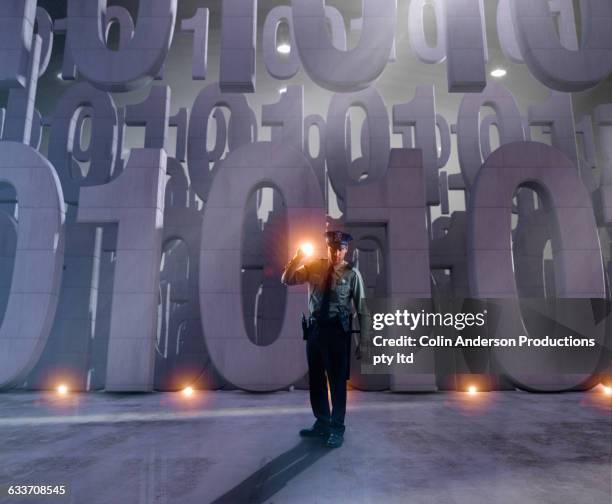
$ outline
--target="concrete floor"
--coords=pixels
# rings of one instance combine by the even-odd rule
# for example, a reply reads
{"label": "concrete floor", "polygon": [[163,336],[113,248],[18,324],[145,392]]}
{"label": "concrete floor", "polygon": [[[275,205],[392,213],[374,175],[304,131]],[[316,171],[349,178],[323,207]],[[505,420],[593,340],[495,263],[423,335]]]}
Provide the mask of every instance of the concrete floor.
{"label": "concrete floor", "polygon": [[197,392],[190,400],[178,394],[123,395],[79,394],[60,397],[52,393],[12,393],[0,395],[0,488],[5,492],[7,483],[66,484],[69,488],[69,498],[0,499],[0,502],[141,503],[344,503],[493,503],[610,504],[612,500],[612,400],[599,392],[539,395],[519,392],[482,393],[473,397],[461,392],[420,395],[350,392],[345,446],[331,452],[317,442],[300,441],[296,430],[311,423],[306,391],[250,394],[242,392]]}

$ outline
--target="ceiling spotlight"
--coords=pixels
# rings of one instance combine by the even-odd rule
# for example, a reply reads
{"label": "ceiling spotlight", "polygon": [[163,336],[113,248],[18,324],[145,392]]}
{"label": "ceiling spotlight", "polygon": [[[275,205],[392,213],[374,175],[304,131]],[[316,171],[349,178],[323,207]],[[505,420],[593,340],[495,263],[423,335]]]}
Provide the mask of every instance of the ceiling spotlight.
{"label": "ceiling spotlight", "polygon": [[194,391],[192,387],[191,386],[187,386],[189,387],[185,387],[182,391],[182,394],[187,397],[191,397],[193,395]]}
{"label": "ceiling spotlight", "polygon": [[291,50],[291,46],[289,44],[285,43],[282,43],[277,46],[277,52],[279,52],[281,54],[286,55],[290,54]]}
{"label": "ceiling spotlight", "polygon": [[67,385],[63,384],[60,384],[56,389],[58,394],[61,395],[65,395],[68,393],[68,389]]}
{"label": "ceiling spotlight", "polygon": [[507,75],[507,71],[505,69],[501,68],[497,68],[492,71],[491,71],[490,75],[495,78],[501,78]]}
{"label": "ceiling spotlight", "polygon": [[477,392],[477,387],[473,385],[470,385],[467,390],[469,395],[475,395]]}

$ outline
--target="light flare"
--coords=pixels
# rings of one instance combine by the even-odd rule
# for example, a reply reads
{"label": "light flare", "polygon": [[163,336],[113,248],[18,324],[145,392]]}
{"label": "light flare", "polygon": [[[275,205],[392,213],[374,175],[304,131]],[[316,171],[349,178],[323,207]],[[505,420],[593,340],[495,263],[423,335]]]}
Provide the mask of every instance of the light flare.
{"label": "light flare", "polygon": [[289,44],[285,43],[282,43],[277,46],[277,52],[281,54],[286,55],[290,54],[291,50],[291,46]]}
{"label": "light flare", "polygon": [[304,254],[308,257],[312,256],[314,252],[314,247],[311,243],[307,242],[300,245],[300,248]]}
{"label": "light flare", "polygon": [[495,78],[501,78],[507,75],[507,71],[505,69],[501,68],[496,68],[492,71],[491,71],[490,75]]}

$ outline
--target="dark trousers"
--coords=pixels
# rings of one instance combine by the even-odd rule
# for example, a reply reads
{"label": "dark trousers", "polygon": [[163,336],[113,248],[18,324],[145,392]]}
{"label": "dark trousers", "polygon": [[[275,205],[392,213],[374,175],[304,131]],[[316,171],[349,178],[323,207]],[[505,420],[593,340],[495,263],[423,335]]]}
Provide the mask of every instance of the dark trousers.
{"label": "dark trousers", "polygon": [[[310,400],[312,409],[317,421],[329,426],[332,431],[342,434],[345,429],[344,423],[347,395],[346,383],[349,377],[350,355],[350,335],[343,330],[340,321],[336,320],[328,324],[318,325],[310,334],[306,345],[309,376]],[[331,415],[328,399],[328,381],[332,406]]]}

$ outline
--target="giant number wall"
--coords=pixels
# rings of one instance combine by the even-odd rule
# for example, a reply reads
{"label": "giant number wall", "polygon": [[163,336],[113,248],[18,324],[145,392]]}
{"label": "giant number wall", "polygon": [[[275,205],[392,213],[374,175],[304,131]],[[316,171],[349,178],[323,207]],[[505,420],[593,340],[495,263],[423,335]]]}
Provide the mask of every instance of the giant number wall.
{"label": "giant number wall", "polygon": [[[527,69],[533,81],[549,89],[549,97],[522,109],[511,91],[488,74],[489,53],[483,0],[398,0],[409,7],[399,10],[397,0],[362,0],[361,18],[350,20],[323,0],[294,0],[264,12],[255,0],[223,0],[215,18],[203,2],[187,17],[180,17],[176,0],[140,0],[135,18],[127,8],[100,0],[67,0],[65,18],[55,18],[34,0],[0,1],[0,86],[7,96],[0,117],[0,389],[45,389],[64,379],[76,390],[138,391],[173,390],[190,383],[203,388],[271,391],[305,384],[306,364],[298,317],[306,308],[306,286],[284,287],[279,280],[284,265],[305,235],[322,251],[326,219],[351,231],[356,238],[354,253],[371,297],[428,298],[438,307],[454,297],[500,299],[515,303],[499,323],[499,330],[531,327],[520,300],[558,300],[556,320],[595,338],[599,345],[586,356],[587,373],[560,373],[555,359],[572,358],[561,353],[515,356],[500,350],[475,355],[445,354],[423,349],[410,373],[362,376],[354,364],[351,383],[362,390],[431,391],[457,386],[448,374],[487,374],[493,387],[553,391],[587,388],[611,370],[607,316],[594,317],[590,299],[608,299],[608,243],[612,220],[612,103],[599,103],[589,114],[575,119],[571,93],[590,91],[612,75],[612,3],[608,0],[581,0],[581,38],[577,37],[571,0],[498,0],[497,33],[504,58]],[[376,87],[395,63],[402,43],[423,69],[444,67],[447,85],[419,84],[413,97],[403,102],[387,103]],[[167,85],[170,51],[178,33],[191,37],[187,65],[179,80],[199,87],[190,107],[178,106],[182,85]],[[302,73],[309,85],[288,83],[285,92],[256,110],[249,101],[261,91],[256,78],[262,71],[280,83]],[[40,81],[58,56],[62,88],[48,115],[39,113]],[[455,118],[437,111],[436,99],[449,93],[461,97]],[[330,99],[326,114],[309,111],[309,97],[324,94]],[[434,43],[427,38],[424,13],[430,7],[438,34]],[[278,53],[278,26],[286,27],[290,54]],[[351,130],[350,111],[359,108],[365,116],[359,132]],[[126,137],[135,127],[145,132],[138,145],[126,148]],[[520,359],[535,359],[541,372],[524,374]],[[532,141],[533,128],[543,128],[549,141]],[[121,33],[114,48],[107,44],[113,25]],[[396,37],[398,21],[408,29],[408,37]],[[461,194],[462,207],[458,210],[451,195]],[[563,310],[563,299],[582,300]],[[361,155],[350,156],[356,137]],[[401,146],[392,146],[392,135],[401,135]],[[211,68],[210,51],[216,51],[215,68]]]}

